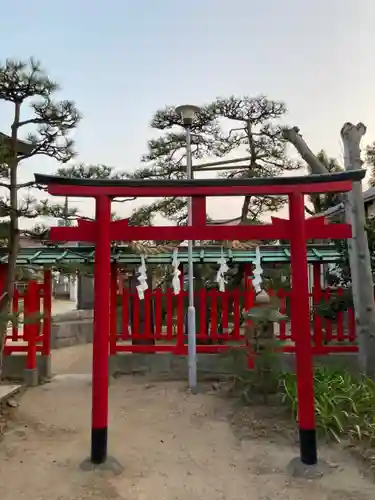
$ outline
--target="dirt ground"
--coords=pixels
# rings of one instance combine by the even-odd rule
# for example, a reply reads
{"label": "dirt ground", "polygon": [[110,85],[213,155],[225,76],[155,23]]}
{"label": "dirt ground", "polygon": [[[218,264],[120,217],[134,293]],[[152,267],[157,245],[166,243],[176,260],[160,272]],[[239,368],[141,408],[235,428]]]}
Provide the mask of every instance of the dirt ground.
{"label": "dirt ground", "polygon": [[369,500],[375,498],[373,483],[362,475],[355,461],[338,448],[321,449],[321,456],[337,467],[321,479],[310,481],[290,478],[285,471],[286,465],[298,452],[298,447],[287,442],[262,438],[238,439],[228,419],[230,404],[210,391],[195,396],[187,393],[185,384],[173,382],[150,383],[143,377],[122,377],[110,384],[110,398],[109,451],[124,466],[124,473],[116,476],[110,473],[80,471],[79,464],[89,453],[91,392],[90,379],[86,374],[90,368],[90,350],[88,345],[60,350],[54,354],[54,370],[61,374],[50,383],[27,391],[22,397],[0,445],[0,482],[1,500],[31,498],[35,500],[123,499],[128,500],[340,500]]}

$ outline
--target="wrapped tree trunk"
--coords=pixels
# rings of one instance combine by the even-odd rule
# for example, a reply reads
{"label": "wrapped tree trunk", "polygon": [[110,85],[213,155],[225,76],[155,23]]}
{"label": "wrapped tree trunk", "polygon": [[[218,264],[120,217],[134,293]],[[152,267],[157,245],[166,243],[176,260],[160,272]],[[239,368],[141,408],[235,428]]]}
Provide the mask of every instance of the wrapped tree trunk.
{"label": "wrapped tree trunk", "polygon": [[[352,227],[352,238],[348,240],[349,259],[351,271],[352,291],[355,314],[356,330],[359,341],[359,361],[362,372],[371,376],[375,374],[375,314],[373,284],[371,261],[366,230],[365,232],[366,218],[361,182],[354,182],[352,191],[347,194],[345,206],[346,220]],[[361,140],[366,131],[366,127],[361,123],[354,125],[346,122],[341,131],[341,135],[344,147],[344,164],[346,170],[357,170],[362,168],[360,145]]]}

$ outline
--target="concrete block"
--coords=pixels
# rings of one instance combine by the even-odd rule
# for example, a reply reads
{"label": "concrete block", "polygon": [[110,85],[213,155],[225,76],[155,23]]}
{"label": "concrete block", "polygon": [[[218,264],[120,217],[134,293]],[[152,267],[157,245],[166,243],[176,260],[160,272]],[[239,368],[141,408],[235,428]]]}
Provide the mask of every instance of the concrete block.
{"label": "concrete block", "polygon": [[118,356],[116,355],[113,355],[109,356],[108,365],[109,363],[109,376],[111,377],[115,376],[118,372],[119,371],[117,362]]}
{"label": "concrete block", "polygon": [[85,318],[84,315],[77,315],[76,319],[64,321],[61,317],[57,323],[56,321],[52,324],[51,335],[51,345],[53,349],[80,344],[91,343],[93,334],[93,323],[90,317]]}
{"label": "concrete block", "polygon": [[52,376],[51,360],[51,356],[50,355],[44,356],[46,355],[42,355],[41,357],[40,355],[39,368],[39,378],[42,379],[50,379]]}
{"label": "concrete block", "polygon": [[[115,365],[117,373],[125,374],[140,373],[148,373],[156,378],[167,376],[174,379],[186,379],[188,372],[188,361],[187,356],[176,356],[171,353],[141,354],[134,353],[122,353],[112,356],[111,362],[113,368],[109,369],[113,372]],[[227,359],[214,354],[199,354],[197,357],[197,364],[198,374],[202,377],[209,375],[220,376],[224,376],[231,373],[230,369],[226,366]]]}
{"label": "concrete block", "polygon": [[24,372],[24,383],[26,386],[33,387],[38,385],[39,381],[38,370],[36,369],[25,369]]}
{"label": "concrete block", "polygon": [[[170,362],[170,371],[172,376],[175,377],[179,378],[183,378],[185,379],[188,375],[188,361],[186,356],[175,356],[171,355]],[[197,368],[198,366],[198,358],[197,360]]]}
{"label": "concrete block", "polygon": [[149,367],[149,371],[153,374],[167,374],[171,372],[173,355],[169,353],[157,353],[155,354],[148,354],[144,355],[145,359],[143,361],[145,367]]}
{"label": "concrete block", "polygon": [[22,353],[15,353],[9,356],[4,356],[3,361],[3,367],[2,374],[5,379],[14,380],[20,381],[23,380],[23,372],[26,367],[26,355]]}
{"label": "concrete block", "polygon": [[[170,353],[143,354],[127,352],[129,353],[120,353],[110,358],[110,375],[116,372],[122,374],[146,373],[156,378],[168,376],[169,378],[186,380],[188,373],[188,361],[187,356],[176,356]],[[233,360],[224,356],[217,354],[197,354],[197,364],[198,378],[203,379],[207,377],[216,377],[221,378],[233,374]],[[355,373],[359,373],[358,367],[357,356],[355,353],[351,354],[336,354],[325,356],[316,357],[314,360],[315,365],[319,364],[346,369]],[[292,354],[283,354],[279,356],[278,364],[281,369],[295,371],[295,356]],[[244,370],[246,370],[246,358],[244,357],[242,361]]]}
{"label": "concrete block", "polygon": [[[27,358],[26,353],[14,353],[9,356],[5,356],[3,360],[3,378],[16,381],[24,381],[24,371],[26,368],[26,362]],[[47,357],[41,356],[39,353],[37,356],[37,371],[41,378],[48,378],[48,374],[50,369],[50,360],[44,358],[49,358]]]}
{"label": "concrete block", "polygon": [[[315,356],[313,360],[315,366],[324,366],[334,368],[347,370],[353,374],[357,374],[360,373],[360,369],[358,361],[358,357],[357,353],[337,353],[323,356]],[[280,364],[282,369],[286,370],[295,371],[296,367],[294,354],[284,353],[280,358]]]}

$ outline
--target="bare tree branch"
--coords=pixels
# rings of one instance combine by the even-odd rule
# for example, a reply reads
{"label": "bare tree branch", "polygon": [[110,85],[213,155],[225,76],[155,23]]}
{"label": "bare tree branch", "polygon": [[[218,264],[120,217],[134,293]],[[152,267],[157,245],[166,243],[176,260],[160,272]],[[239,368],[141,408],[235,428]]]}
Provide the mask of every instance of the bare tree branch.
{"label": "bare tree branch", "polygon": [[325,167],[314,154],[303,139],[298,127],[294,127],[292,128],[283,128],[282,133],[284,139],[291,143],[296,149],[301,156],[306,162],[310,167],[313,174],[322,174],[327,173],[327,169]]}

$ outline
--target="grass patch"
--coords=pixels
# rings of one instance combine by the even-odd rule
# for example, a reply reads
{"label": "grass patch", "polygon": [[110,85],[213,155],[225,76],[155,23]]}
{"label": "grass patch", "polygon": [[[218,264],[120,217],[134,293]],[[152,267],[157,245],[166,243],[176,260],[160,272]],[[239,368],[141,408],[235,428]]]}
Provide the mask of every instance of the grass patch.
{"label": "grass patch", "polygon": [[[375,446],[375,382],[369,378],[362,376],[354,376],[346,371],[323,367],[318,367],[315,372],[314,382],[315,394],[315,404],[316,424],[318,432],[328,438],[333,438],[338,442],[349,437],[352,440],[371,446]],[[282,391],[282,402],[290,407],[294,416],[298,421],[298,404],[296,375],[292,373],[283,373],[280,377],[280,384]]]}

